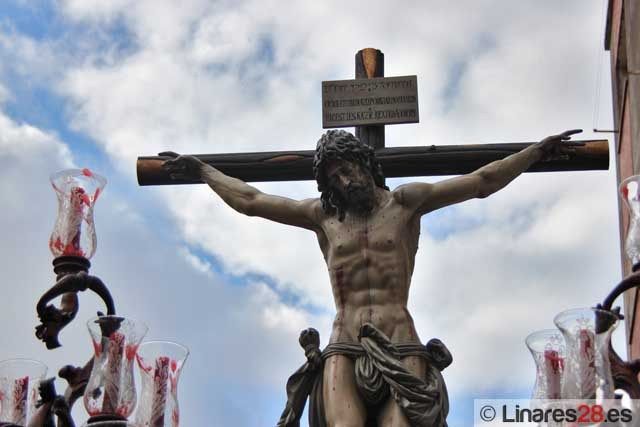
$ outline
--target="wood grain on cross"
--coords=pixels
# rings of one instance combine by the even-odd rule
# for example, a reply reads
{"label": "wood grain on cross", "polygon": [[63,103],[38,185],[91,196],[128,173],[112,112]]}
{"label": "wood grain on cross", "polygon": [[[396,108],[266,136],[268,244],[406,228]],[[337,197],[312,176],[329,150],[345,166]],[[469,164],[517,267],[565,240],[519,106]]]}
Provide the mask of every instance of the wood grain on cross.
{"label": "wood grain on cross", "polygon": [[[535,142],[458,145],[431,145],[408,147],[385,147],[385,134],[383,125],[356,126],[356,135],[360,140],[376,149],[376,155],[387,178],[394,177],[457,175],[471,172],[493,161],[498,160],[520,151]],[[219,154],[200,154],[195,156],[226,174],[248,182],[313,180],[312,165],[314,150],[289,151]],[[526,172],[576,171],[581,170],[607,170],[609,165],[608,140],[584,140],[572,142],[584,144],[575,148],[575,152],[560,159],[539,162],[531,166]],[[161,165],[169,157],[147,156],[138,158],[137,165],[138,183],[142,185],[195,184],[201,181],[172,180]],[[372,78],[384,76],[384,55],[378,50],[369,48],[359,51],[356,55],[356,78]]]}

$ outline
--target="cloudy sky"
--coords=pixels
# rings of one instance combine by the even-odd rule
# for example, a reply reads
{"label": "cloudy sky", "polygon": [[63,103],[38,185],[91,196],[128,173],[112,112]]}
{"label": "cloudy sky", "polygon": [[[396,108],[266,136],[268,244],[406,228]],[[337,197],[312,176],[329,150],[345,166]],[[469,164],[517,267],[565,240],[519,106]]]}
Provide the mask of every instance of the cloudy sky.
{"label": "cloudy sky", "polygon": [[[62,348],[49,352],[34,336],[36,299],[54,282],[47,245],[57,206],[47,176],[66,167],[88,167],[106,176],[109,182],[95,210],[99,245],[91,270],[109,285],[120,313],[143,321],[150,327],[147,338],[177,340],[192,349],[179,389],[184,426],[273,426],[285,403],[285,380],[304,360],[296,339],[301,328],[316,326],[326,343],[334,311],[326,268],[312,233],[235,214],[205,186],[138,187],[135,176],[135,157],[170,150],[185,153],[215,153],[313,148],[322,133],[320,81],[353,78],[354,53],[367,46],[384,51],[386,76],[418,75],[420,124],[387,126],[387,146],[535,141],[566,129],[585,128],[583,139],[604,137],[587,130],[612,128],[607,54],[602,47],[605,0],[440,1],[372,2],[241,0],[12,0],[0,2],[0,214],[3,242],[0,246],[1,358],[32,357],[46,361],[52,373],[66,363],[83,364],[92,352],[84,321],[102,307],[94,296],[82,294],[79,318],[61,334]],[[564,309],[591,305],[601,300],[620,277],[615,174],[611,171],[527,174],[488,199],[471,201],[424,216],[409,305],[422,339],[442,338],[454,355],[454,364],[444,372],[451,398],[450,426],[471,425],[473,398],[528,397],[534,380],[534,365],[523,342],[528,332],[553,326],[552,317]],[[257,184],[264,191],[301,199],[317,195],[314,182]],[[407,180],[391,179],[392,188]]]}

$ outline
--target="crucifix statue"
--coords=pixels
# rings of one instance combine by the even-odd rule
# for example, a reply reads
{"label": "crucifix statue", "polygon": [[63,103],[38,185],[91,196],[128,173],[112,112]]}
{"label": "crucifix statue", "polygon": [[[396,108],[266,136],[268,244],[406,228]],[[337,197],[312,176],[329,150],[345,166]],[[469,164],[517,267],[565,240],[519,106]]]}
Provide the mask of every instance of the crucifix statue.
{"label": "crucifix statue", "polygon": [[[568,131],[548,138],[504,159],[493,162],[471,173],[436,183],[408,183],[390,191],[383,183],[384,178],[374,150],[346,131],[330,130],[318,140],[314,162],[314,173],[321,196],[301,201],[263,193],[251,185],[223,173],[193,156],[180,156],[167,152],[159,155],[176,157],[163,163],[171,177],[177,179],[202,180],[232,208],[240,213],[310,230],[315,233],[327,266],[336,308],[336,315],[329,344],[323,353],[322,391],[325,422],[327,426],[365,426],[369,405],[382,405],[378,415],[378,426],[444,426],[447,408],[446,389],[426,347],[422,346],[407,306],[410,285],[418,243],[421,216],[440,208],[474,198],[484,198],[501,189],[540,159],[570,150],[562,144],[579,130]],[[370,357],[369,350],[359,343],[366,337],[373,353],[390,373],[381,372]],[[375,375],[363,366],[365,359],[373,362]],[[419,413],[414,407],[424,407],[426,412]],[[419,395],[421,400],[411,401],[413,395]],[[368,384],[375,379],[381,384]],[[438,348],[446,356],[446,349]]]}
{"label": "crucifix statue", "polygon": [[[297,427],[306,401],[310,397],[310,427],[360,427],[445,426],[449,399],[441,373],[453,360],[443,343],[434,339],[424,345],[415,328],[407,303],[418,244],[421,217],[440,208],[474,198],[484,198],[503,188],[518,176],[542,161],[562,156],[571,156],[584,148],[567,141],[581,130],[571,130],[545,138],[534,144],[524,144],[519,151],[489,163],[471,172],[436,183],[413,182],[391,189],[386,186],[383,173],[385,167],[377,158],[375,150],[352,134],[342,130],[330,130],[322,135],[312,156],[312,171],[321,197],[299,200],[265,193],[211,165],[216,159],[165,152],[155,159],[155,174],[165,174],[162,183],[204,182],[228,205],[237,212],[308,230],[315,234],[326,263],[335,303],[336,315],[328,345],[321,352],[318,333],[313,328],[302,332],[300,340],[308,360],[287,382],[288,403],[277,426]],[[270,166],[308,159],[308,152],[266,156],[274,160]]]}

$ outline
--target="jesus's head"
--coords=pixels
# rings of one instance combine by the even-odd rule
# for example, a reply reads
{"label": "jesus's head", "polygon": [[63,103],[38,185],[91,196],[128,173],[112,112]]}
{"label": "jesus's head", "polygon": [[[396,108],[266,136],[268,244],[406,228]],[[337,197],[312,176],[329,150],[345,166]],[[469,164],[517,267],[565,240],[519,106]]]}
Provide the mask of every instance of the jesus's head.
{"label": "jesus's head", "polygon": [[388,189],[384,184],[384,177],[379,163],[376,159],[374,150],[363,143],[351,133],[341,130],[330,130],[323,135],[318,142],[314,158],[313,168],[315,178],[318,184],[318,189],[321,193],[322,206],[325,212],[330,215],[337,214],[340,221],[344,219],[346,211],[350,210],[358,214],[367,214],[373,208],[375,187]]}

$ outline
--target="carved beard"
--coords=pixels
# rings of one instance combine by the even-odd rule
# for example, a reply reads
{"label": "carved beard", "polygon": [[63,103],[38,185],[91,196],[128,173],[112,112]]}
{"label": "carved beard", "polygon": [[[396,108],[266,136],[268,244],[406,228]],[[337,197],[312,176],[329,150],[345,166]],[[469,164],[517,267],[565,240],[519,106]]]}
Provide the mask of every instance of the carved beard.
{"label": "carved beard", "polygon": [[371,186],[361,184],[351,183],[346,190],[346,208],[357,214],[362,215],[368,214],[373,210],[374,204],[374,192]]}

